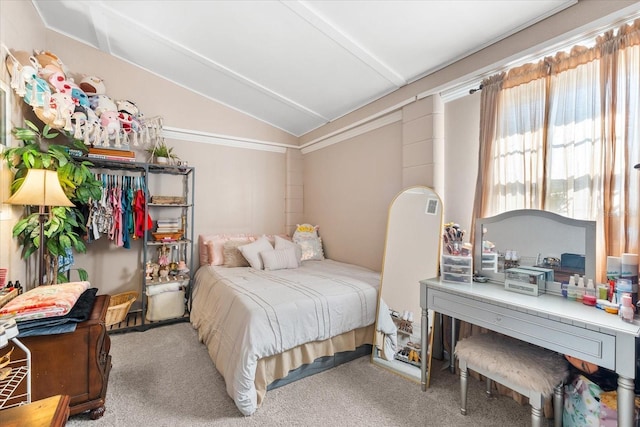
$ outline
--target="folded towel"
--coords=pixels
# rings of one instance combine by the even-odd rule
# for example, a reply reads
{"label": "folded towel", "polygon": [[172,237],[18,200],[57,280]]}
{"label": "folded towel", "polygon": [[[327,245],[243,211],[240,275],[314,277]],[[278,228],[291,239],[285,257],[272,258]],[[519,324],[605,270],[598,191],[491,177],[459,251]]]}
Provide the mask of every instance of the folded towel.
{"label": "folded towel", "polygon": [[181,283],[177,282],[172,282],[168,283],[150,286],[147,287],[146,292],[147,296],[151,296],[166,292],[174,292],[180,290]]}

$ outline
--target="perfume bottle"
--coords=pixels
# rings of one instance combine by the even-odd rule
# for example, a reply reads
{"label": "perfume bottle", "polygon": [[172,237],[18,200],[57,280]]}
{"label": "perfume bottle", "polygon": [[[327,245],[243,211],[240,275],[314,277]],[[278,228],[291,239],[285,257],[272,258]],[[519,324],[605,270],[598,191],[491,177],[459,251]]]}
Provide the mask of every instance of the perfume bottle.
{"label": "perfume bottle", "polygon": [[621,299],[620,316],[624,321],[632,323],[634,319],[634,312],[632,304],[632,299],[630,294],[624,294]]}

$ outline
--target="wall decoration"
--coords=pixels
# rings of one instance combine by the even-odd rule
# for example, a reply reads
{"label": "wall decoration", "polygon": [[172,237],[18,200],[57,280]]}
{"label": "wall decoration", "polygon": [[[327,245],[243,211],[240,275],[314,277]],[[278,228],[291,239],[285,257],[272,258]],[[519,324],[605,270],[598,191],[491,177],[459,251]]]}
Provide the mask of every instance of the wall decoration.
{"label": "wall decoration", "polygon": [[98,76],[75,74],[69,71],[61,60],[53,53],[46,51],[35,51],[32,55],[28,52],[8,49],[5,62],[11,78],[10,85],[14,92],[32,107],[37,117],[44,123],[67,134],[91,147],[115,148],[126,151],[132,146],[148,146],[161,136],[162,128],[162,121],[160,117],[146,118],[132,100],[113,100],[107,93],[107,84]]}

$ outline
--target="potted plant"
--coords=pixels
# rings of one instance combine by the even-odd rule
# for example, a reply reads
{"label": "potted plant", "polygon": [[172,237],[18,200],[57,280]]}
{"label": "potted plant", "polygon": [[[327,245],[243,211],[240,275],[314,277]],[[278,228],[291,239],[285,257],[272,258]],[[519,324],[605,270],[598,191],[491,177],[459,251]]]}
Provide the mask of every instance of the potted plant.
{"label": "potted plant", "polygon": [[[46,124],[41,132],[33,122],[25,120],[26,127],[22,128],[15,127],[12,131],[13,135],[24,142],[24,146],[8,148],[1,155],[15,172],[14,179],[11,185],[11,193],[15,192],[22,184],[30,168],[56,170],[62,188],[67,196],[76,206],[72,207],[52,207],[44,225],[46,244],[44,261],[46,277],[44,283],[50,284],[67,281],[66,275],[58,270],[60,257],[68,256],[75,251],[81,253],[87,252],[83,237],[86,233],[86,222],[80,206],[88,204],[91,199],[98,200],[102,197],[102,184],[88,167],[93,165],[85,160],[76,159],[70,155],[67,146],[53,141],[60,134],[54,131]],[[17,237],[22,247],[22,258],[28,259],[40,246],[39,231],[38,210],[29,207],[24,218],[20,219],[13,228],[13,237]],[[71,147],[86,152],[86,148],[80,140],[71,139]],[[81,281],[87,279],[86,270],[76,269]]]}
{"label": "potted plant", "polygon": [[152,147],[145,150],[150,154],[157,164],[167,164],[174,160],[178,159],[177,155],[173,153],[173,147],[168,147],[163,139]]}

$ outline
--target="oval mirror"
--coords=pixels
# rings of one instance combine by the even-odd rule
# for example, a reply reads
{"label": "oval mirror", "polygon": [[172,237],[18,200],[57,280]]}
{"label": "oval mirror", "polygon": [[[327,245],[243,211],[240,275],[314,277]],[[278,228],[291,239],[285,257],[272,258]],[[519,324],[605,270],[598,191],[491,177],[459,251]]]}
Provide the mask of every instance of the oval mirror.
{"label": "oval mirror", "polygon": [[[426,312],[423,320],[420,305],[420,280],[438,275],[442,227],[442,203],[438,195],[429,187],[418,186],[405,189],[396,196],[390,204],[383,262],[377,314],[375,343],[373,347],[372,362],[417,382],[421,382],[421,363],[430,364],[430,357],[427,357],[427,349],[421,346],[421,329],[427,325]],[[424,389],[428,386],[429,373],[426,378],[422,380]]]}

